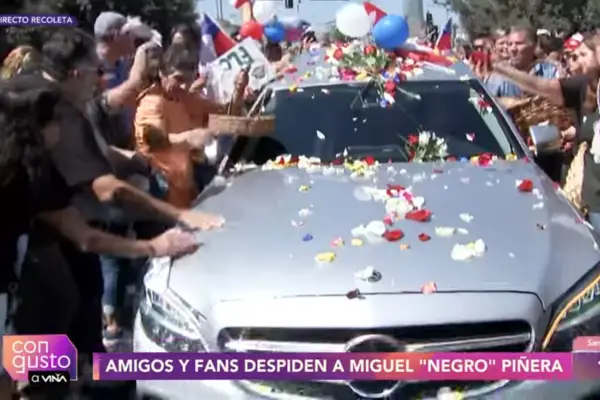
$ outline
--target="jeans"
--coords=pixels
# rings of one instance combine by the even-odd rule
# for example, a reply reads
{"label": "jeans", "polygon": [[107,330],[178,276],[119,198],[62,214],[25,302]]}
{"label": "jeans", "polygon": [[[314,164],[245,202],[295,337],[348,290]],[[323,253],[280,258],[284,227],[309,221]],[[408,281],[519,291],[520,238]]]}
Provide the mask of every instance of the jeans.
{"label": "jeans", "polygon": [[200,193],[206,188],[216,175],[217,171],[217,167],[212,165],[204,164],[194,164],[194,178],[197,188],[198,193]]}
{"label": "jeans", "polygon": [[[122,305],[125,298],[128,274],[131,268],[131,260],[119,257],[103,255],[100,258],[103,280],[104,280],[104,290],[102,300],[103,311],[105,315],[113,316],[118,308]],[[109,233],[122,237],[126,237],[130,228],[122,225],[110,225],[104,230]]]}

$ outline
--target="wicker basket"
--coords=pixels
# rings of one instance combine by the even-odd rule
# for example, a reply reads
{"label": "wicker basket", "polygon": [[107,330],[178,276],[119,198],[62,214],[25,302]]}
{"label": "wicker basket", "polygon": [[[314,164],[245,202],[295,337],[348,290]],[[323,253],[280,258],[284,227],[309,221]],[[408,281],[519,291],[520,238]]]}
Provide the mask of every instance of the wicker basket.
{"label": "wicker basket", "polygon": [[209,114],[208,128],[215,131],[240,136],[266,136],[274,133],[275,129],[275,118],[271,116],[265,116],[247,117],[216,114]]}
{"label": "wicker basket", "polygon": [[534,125],[545,123],[556,125],[561,131],[567,129],[573,125],[572,115],[569,109],[555,105],[548,100],[539,96],[531,98],[526,102],[514,107],[509,110],[521,134],[525,139],[529,137],[529,128]]}

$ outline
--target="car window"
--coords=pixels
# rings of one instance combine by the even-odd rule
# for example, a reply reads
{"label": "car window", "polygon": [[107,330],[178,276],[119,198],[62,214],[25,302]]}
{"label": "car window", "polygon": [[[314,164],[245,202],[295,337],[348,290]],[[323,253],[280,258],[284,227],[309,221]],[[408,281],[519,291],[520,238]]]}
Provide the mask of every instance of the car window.
{"label": "car window", "polygon": [[407,161],[405,145],[409,135],[425,131],[432,132],[446,140],[449,154],[457,158],[470,157],[487,152],[502,157],[514,153],[522,155],[517,143],[501,113],[492,104],[480,85],[474,81],[407,81],[400,84],[401,91],[396,94],[394,104],[387,107],[381,107],[376,88],[370,88],[364,83],[353,83],[311,87],[307,87],[293,93],[283,90],[276,93],[265,109],[276,116],[276,130],[275,137],[285,154],[301,155],[318,157],[325,161],[347,154],[352,157],[372,156],[382,162],[392,161],[399,162]]}

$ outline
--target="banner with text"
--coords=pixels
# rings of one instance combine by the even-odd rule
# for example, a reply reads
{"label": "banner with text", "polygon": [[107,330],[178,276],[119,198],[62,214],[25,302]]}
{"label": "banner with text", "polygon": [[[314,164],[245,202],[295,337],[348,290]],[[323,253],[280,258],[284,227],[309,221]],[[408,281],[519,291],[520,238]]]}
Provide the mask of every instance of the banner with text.
{"label": "banner with text", "polygon": [[263,85],[271,80],[275,77],[275,70],[262,52],[257,42],[254,39],[248,38],[238,44],[232,49],[215,60],[209,67],[211,82],[212,87],[216,89],[218,98],[221,102],[226,103],[230,101],[234,90],[236,76],[243,68],[250,67],[249,74],[249,87],[255,90],[260,89]]}
{"label": "banner with text", "polygon": [[93,372],[95,380],[307,380],[367,381],[372,380],[567,380],[576,378],[589,379],[600,379],[600,353],[284,353],[280,354],[222,353],[115,353],[115,354],[94,354]]}

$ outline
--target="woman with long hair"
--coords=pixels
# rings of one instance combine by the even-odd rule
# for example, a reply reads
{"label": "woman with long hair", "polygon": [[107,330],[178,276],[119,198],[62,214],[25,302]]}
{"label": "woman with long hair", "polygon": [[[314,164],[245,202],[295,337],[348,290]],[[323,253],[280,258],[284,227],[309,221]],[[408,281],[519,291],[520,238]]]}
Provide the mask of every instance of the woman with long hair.
{"label": "woman with long hair", "polygon": [[[61,133],[55,117],[65,102],[58,87],[34,74],[21,74],[0,82],[0,220],[2,224],[0,231],[0,319],[0,335],[4,335],[14,312],[13,289],[19,280],[19,239],[27,234],[32,221],[36,218],[49,225],[55,232],[71,241],[84,251],[130,257],[143,257],[186,253],[194,250],[196,246],[192,235],[173,230],[148,241],[126,239],[91,228],[71,206],[71,192],[51,161],[48,151],[60,138]],[[0,398],[11,398],[9,393],[1,392]],[[0,366],[0,381],[6,378]]]}
{"label": "woman with long hair", "polygon": [[575,137],[566,139],[574,139],[579,146],[577,153],[581,158],[581,183],[570,183],[571,177],[573,182],[580,179],[574,178],[575,164],[579,159],[576,155],[568,175],[565,190],[573,202],[581,208],[588,216],[590,223],[600,232],[600,163],[594,160],[600,158],[592,154],[592,149],[600,145],[600,134],[595,134],[595,127],[600,119],[598,112],[598,91],[600,76],[600,35],[593,33],[584,35],[584,41],[572,52],[576,56],[581,69],[580,74],[558,79],[545,79],[533,76],[502,63],[493,65],[493,71],[514,81],[522,90],[544,97],[559,106],[563,106],[572,110],[573,114],[574,128],[570,133]]}
{"label": "woman with long hair", "polygon": [[25,45],[13,49],[3,61],[2,69],[0,75],[2,79],[8,79],[15,75],[28,70],[36,66],[39,61],[39,54],[33,47]]}

